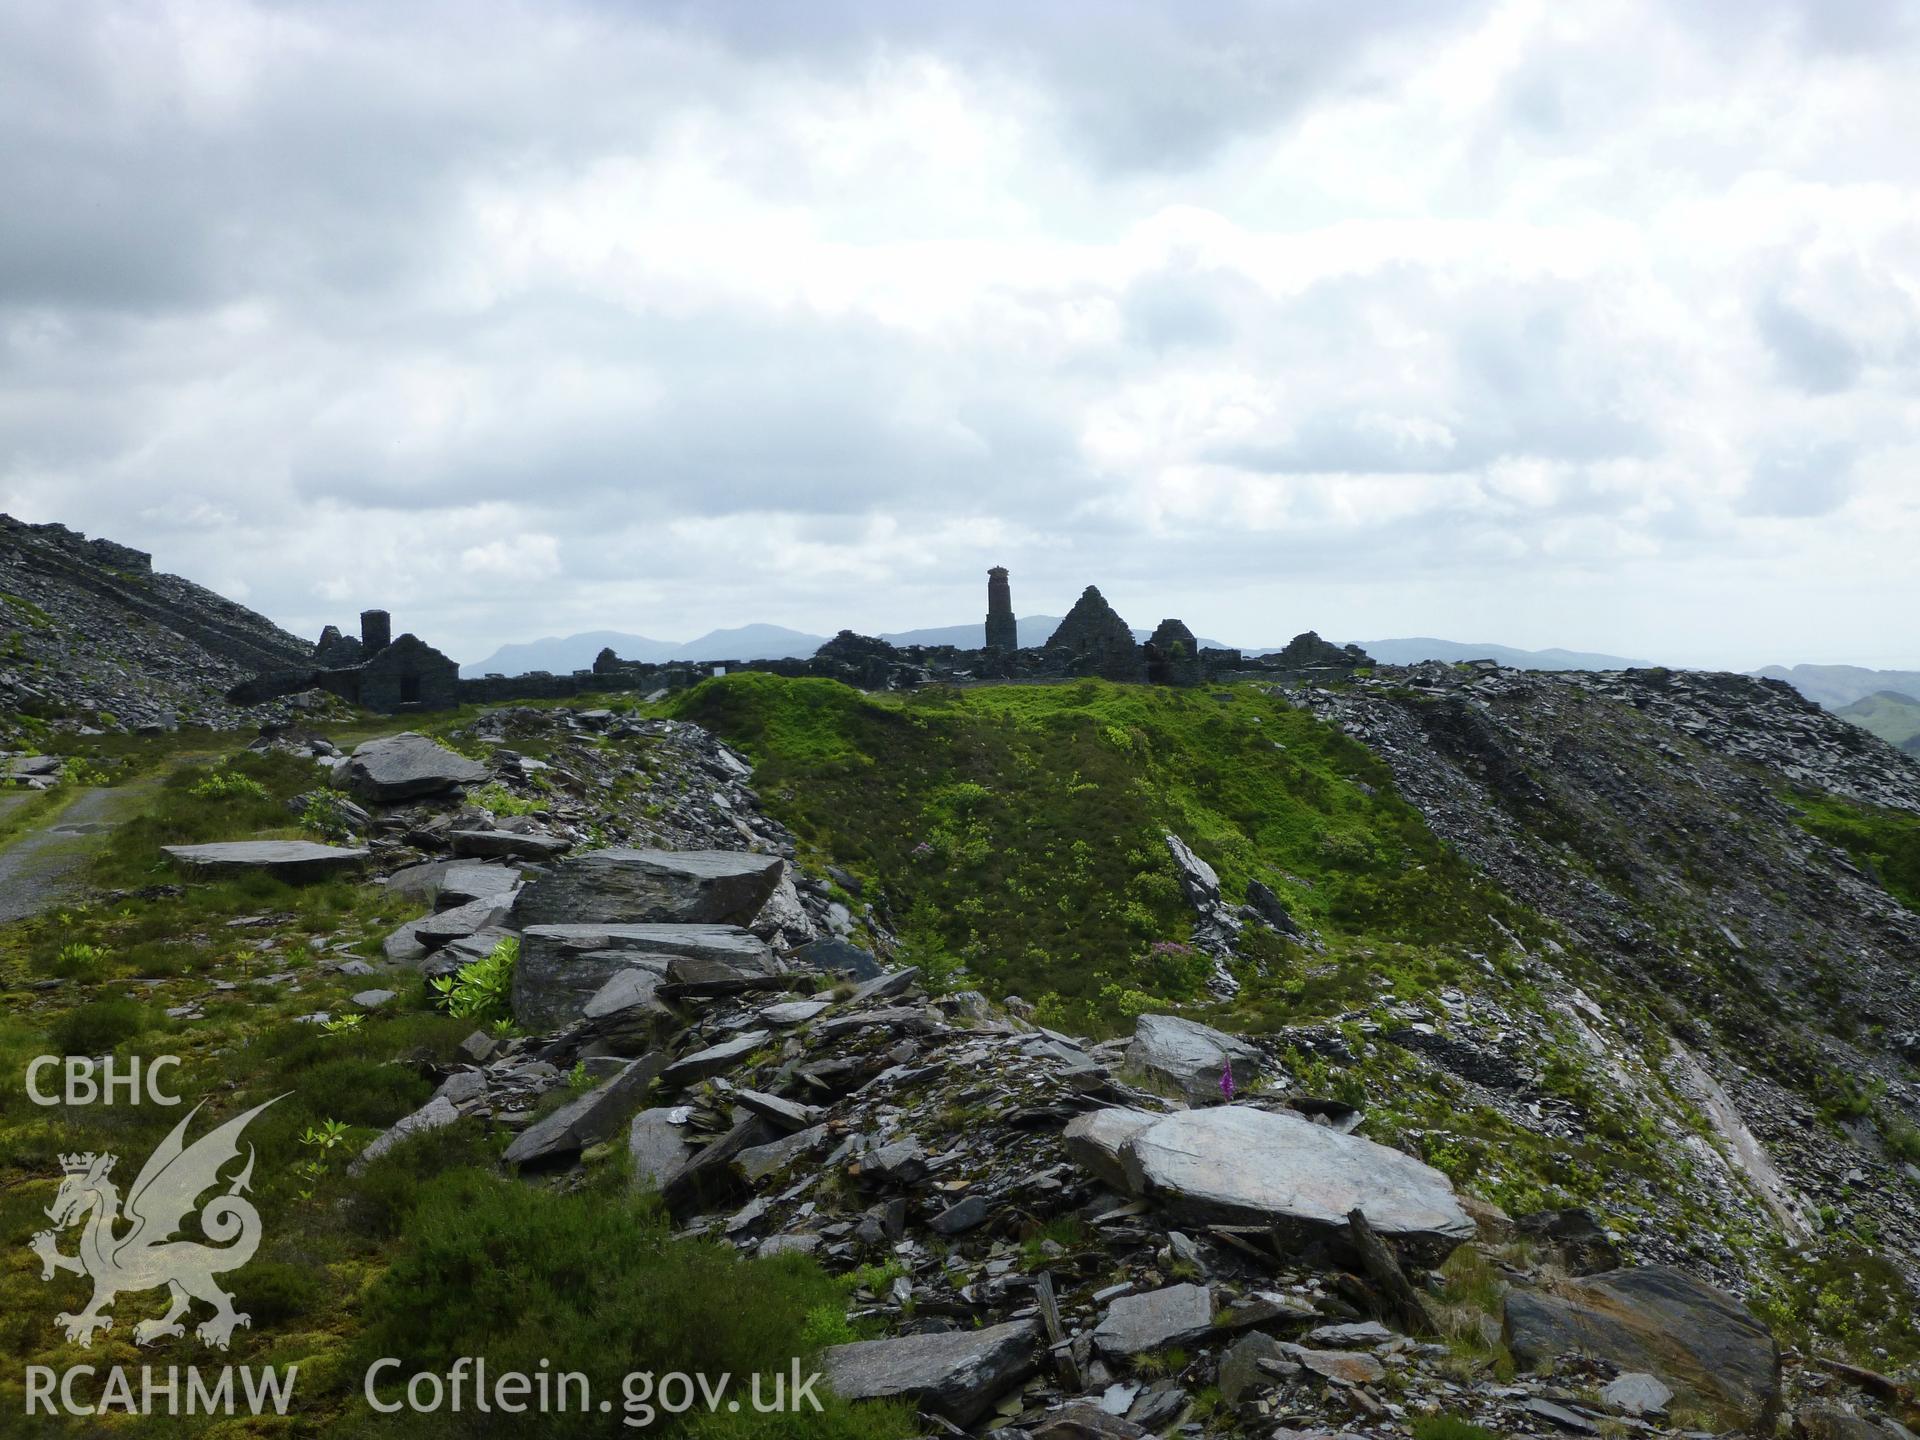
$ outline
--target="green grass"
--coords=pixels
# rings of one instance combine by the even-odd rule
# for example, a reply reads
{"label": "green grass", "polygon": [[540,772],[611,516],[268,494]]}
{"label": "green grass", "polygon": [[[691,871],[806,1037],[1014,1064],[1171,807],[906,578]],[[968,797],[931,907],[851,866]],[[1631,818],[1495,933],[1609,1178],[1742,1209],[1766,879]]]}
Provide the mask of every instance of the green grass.
{"label": "green grass", "polygon": [[1855,863],[1877,877],[1886,890],[1910,909],[1920,910],[1920,814],[1862,804],[1831,795],[1796,792],[1786,797],[1802,829],[1843,849]]}
{"label": "green grass", "polygon": [[50,627],[52,623],[51,618],[42,608],[23,598],[6,592],[0,592],[0,603],[34,629],[45,629]]}
{"label": "green grass", "polygon": [[1441,1414],[1416,1417],[1412,1423],[1413,1440],[1501,1440],[1499,1433],[1450,1415]]}
{"label": "green grass", "polygon": [[[771,810],[792,827],[812,859],[832,859],[869,881],[865,897],[885,906],[923,964],[997,993],[1057,994],[1065,1017],[1087,1024],[1117,1008],[1198,998],[1206,962],[1182,950],[1193,921],[1162,836],[1174,831],[1219,871],[1229,902],[1241,902],[1250,879],[1265,881],[1302,921],[1335,939],[1358,936],[1413,945],[1496,947],[1492,920],[1512,909],[1442,845],[1394,791],[1390,774],[1365,748],[1252,684],[1216,692],[1083,683],[925,690],[902,696],[868,696],[832,681],[743,674],[703,682],[675,710],[743,748],[757,764],[756,786]],[[1266,951],[1281,966],[1294,962],[1274,943]]]}
{"label": "green grass", "polygon": [[23,799],[0,815],[0,847],[4,847],[25,834],[52,824],[78,797],[81,792],[77,787],[63,785],[27,794]]}
{"label": "green grass", "polygon": [[[751,1375],[789,1374],[796,1357],[807,1372],[813,1358],[796,1347],[809,1328],[823,1344],[848,1339],[842,1288],[814,1263],[794,1256],[751,1262],[710,1241],[674,1241],[663,1211],[623,1199],[618,1175],[609,1175],[601,1192],[556,1193],[468,1169],[443,1175],[424,1186],[392,1263],[368,1293],[346,1373],[356,1376],[382,1356],[406,1357],[401,1377],[423,1368],[444,1372],[460,1356],[485,1356],[489,1371],[535,1374],[545,1367],[587,1374],[593,1396],[620,1399],[628,1372],[731,1374],[746,1413],[676,1417],[661,1412],[647,1433],[819,1437],[823,1440],[881,1440],[915,1433],[911,1415],[901,1406],[854,1407],[822,1392],[823,1412],[755,1417],[748,1402]],[[605,1435],[605,1414],[544,1415],[539,1433],[556,1437]],[[413,1418],[408,1434],[430,1436],[471,1434],[457,1417]],[[363,1433],[387,1433],[375,1421]]]}

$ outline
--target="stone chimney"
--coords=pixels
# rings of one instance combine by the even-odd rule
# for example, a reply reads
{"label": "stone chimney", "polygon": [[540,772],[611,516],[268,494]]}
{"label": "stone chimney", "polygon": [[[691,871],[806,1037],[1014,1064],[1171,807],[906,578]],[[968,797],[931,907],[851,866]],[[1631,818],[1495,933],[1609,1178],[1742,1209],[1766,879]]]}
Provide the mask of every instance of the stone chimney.
{"label": "stone chimney", "polygon": [[1017,622],[1012,608],[1008,572],[1004,567],[995,566],[989,570],[988,609],[985,625],[985,642],[987,650],[1005,653],[1018,649]]}
{"label": "stone chimney", "polygon": [[392,639],[390,615],[386,610],[371,609],[362,612],[360,616],[361,635],[363,655],[368,659],[389,647]]}

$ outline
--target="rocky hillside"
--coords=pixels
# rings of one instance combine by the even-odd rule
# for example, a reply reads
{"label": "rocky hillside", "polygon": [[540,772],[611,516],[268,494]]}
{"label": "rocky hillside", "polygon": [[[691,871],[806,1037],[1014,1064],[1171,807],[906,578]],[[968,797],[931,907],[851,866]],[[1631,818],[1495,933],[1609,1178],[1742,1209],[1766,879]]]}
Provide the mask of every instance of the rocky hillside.
{"label": "rocky hillside", "polygon": [[[274,1099],[252,1130],[264,1247],[230,1282],[252,1321],[229,1332],[235,1361],[303,1365],[297,1434],[495,1434],[447,1413],[384,1429],[361,1384],[373,1356],[443,1373],[461,1355],[528,1370],[553,1355],[613,1396],[626,1370],[822,1371],[831,1389],[818,1415],[655,1417],[661,1434],[1384,1437],[1772,1432],[1894,1440],[1913,1415],[1920,1120],[1920,766],[1773,683],[1659,672],[1540,675],[1429,664],[1299,690],[1255,682],[1193,692],[1089,682],[866,697],[828,681],[733,675],[666,705],[520,706],[434,720],[431,737],[353,727],[278,733],[220,760],[115,754],[158,777],[137,816],[112,834],[92,877],[113,903],[0,927],[1,1049],[184,1056],[179,1088],[215,1121]],[[0,1265],[10,1366],[190,1362],[190,1339],[133,1346],[134,1299],[113,1331],[77,1324],[82,1283],[41,1269],[58,1153],[147,1153],[178,1114],[34,1106],[0,1097],[0,1217],[22,1241]],[[604,1415],[547,1415],[541,1434],[607,1434]]]}
{"label": "rocky hillside", "polygon": [[105,728],[236,723],[245,717],[219,699],[229,687],[261,670],[305,664],[312,647],[255,612],[179,577],[153,572],[148,554],[106,540],[90,539],[61,525],[30,525],[0,514],[0,713],[17,712],[42,718],[73,715]]}

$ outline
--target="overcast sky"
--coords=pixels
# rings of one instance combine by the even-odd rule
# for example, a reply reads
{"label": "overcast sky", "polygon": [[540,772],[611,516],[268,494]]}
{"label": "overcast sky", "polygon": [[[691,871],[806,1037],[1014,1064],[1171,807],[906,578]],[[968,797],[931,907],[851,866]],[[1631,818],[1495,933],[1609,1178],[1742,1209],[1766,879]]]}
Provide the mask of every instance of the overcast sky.
{"label": "overcast sky", "polygon": [[745,621],[872,631],[978,619],[988,565],[1007,564],[1021,612],[1061,613],[1093,581],[1135,625],[1173,615],[1230,644],[1425,634],[1744,668],[1778,660],[1920,666],[1920,27],[1902,0],[1665,0],[1644,4],[1057,0],[356,4],[11,0],[0,8],[0,509],[117,538],[309,635],[372,604],[465,661],[503,642],[608,627],[674,640]]}

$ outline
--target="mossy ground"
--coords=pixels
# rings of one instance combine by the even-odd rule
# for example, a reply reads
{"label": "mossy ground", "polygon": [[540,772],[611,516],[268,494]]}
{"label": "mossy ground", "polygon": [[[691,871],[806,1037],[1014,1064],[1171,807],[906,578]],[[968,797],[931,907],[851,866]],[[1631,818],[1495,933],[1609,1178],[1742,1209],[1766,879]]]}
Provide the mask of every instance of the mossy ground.
{"label": "mossy ground", "polygon": [[1920,912],[1920,814],[1862,804],[1836,796],[1797,791],[1786,796],[1804,830],[1840,848],[1906,906]]}

